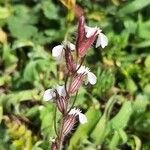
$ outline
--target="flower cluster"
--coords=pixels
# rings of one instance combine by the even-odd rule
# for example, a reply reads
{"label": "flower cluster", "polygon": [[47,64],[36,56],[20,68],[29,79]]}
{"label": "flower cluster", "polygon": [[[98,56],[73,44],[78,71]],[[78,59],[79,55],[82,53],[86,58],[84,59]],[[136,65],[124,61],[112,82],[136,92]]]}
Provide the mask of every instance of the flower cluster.
{"label": "flower cluster", "polygon": [[[96,80],[97,80],[96,76],[92,73],[88,67],[82,66],[83,62],[88,50],[94,42],[95,40],[96,42],[96,48],[100,46],[103,48],[108,45],[108,40],[106,36],[101,32],[102,30],[97,27],[91,28],[93,27],[89,27],[85,24],[85,20],[83,16],[79,18],[79,22],[77,34],[76,41],[75,45],[68,41],[65,41],[60,45],[55,46],[52,50],[52,55],[55,59],[58,65],[60,65],[63,61],[67,64],[66,65],[67,72],[65,85],[59,86],[59,85],[53,88],[49,89],[45,91],[43,99],[47,101],[52,101],[56,104],[56,108],[59,110],[62,115],[60,128],[58,128],[57,136],[55,140],[52,145],[52,149],[61,149],[61,147],[64,137],[65,136],[72,130],[77,120],[82,124],[84,124],[88,121],[86,117],[81,111],[80,109],[74,107],[74,101],[72,106],[69,105],[71,102],[70,98],[74,95],[75,95],[75,100],[79,89],[83,83],[92,85],[96,84]],[[76,55],[73,54],[75,51]]]}

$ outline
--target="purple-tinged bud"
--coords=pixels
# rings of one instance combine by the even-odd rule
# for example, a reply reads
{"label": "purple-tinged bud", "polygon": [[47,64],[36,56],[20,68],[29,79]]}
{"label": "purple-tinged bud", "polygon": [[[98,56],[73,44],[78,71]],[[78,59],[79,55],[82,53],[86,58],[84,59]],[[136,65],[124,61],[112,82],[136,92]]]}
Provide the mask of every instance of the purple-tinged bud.
{"label": "purple-tinged bud", "polygon": [[91,36],[89,38],[85,38],[80,44],[80,47],[78,49],[78,55],[80,58],[85,56],[88,48],[92,45],[95,40],[97,36],[97,31],[95,31],[95,33]]}
{"label": "purple-tinged bud", "polygon": [[77,114],[74,114],[66,116],[64,123],[63,134],[65,136],[72,130],[76,122],[76,118]]}
{"label": "purple-tinged bud", "polygon": [[59,95],[57,91],[55,91],[56,93],[56,98],[55,102],[57,107],[59,111],[63,114],[66,112],[66,107],[67,103],[66,99],[62,96]]}
{"label": "purple-tinged bud", "polygon": [[60,112],[64,114],[66,111],[66,103],[67,103],[63,97],[59,97],[56,101],[57,108],[58,108]]}
{"label": "purple-tinged bud", "polygon": [[79,19],[78,29],[77,33],[76,44],[77,54],[78,52],[78,48],[80,47],[81,43],[83,40],[85,36],[85,26],[84,28],[85,24],[85,20],[84,16],[81,16]]}
{"label": "purple-tinged bud", "polygon": [[76,92],[77,92],[80,87],[82,83],[84,78],[84,74],[77,74],[72,81],[72,82],[69,88],[69,93],[72,94]]}
{"label": "purple-tinged bud", "polygon": [[73,56],[72,56],[70,48],[67,46],[66,45],[65,52],[65,56],[66,64],[67,68],[70,73],[74,73],[76,68],[76,67],[73,60]]}

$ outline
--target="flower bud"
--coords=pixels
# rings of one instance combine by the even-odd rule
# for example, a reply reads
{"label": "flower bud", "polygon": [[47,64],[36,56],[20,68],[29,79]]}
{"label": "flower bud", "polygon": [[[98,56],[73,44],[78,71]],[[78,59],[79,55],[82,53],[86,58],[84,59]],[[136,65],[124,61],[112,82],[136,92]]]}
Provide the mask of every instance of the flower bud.
{"label": "flower bud", "polygon": [[76,92],[77,92],[80,87],[82,83],[84,78],[84,74],[77,74],[74,78],[69,88],[69,93],[72,94]]}
{"label": "flower bud", "polygon": [[73,60],[73,56],[72,55],[69,47],[67,46],[66,45],[65,52],[65,56],[66,64],[67,68],[70,73],[74,73],[76,68]]}
{"label": "flower bud", "polygon": [[55,91],[56,93],[56,98],[55,102],[57,107],[60,112],[64,114],[66,111],[66,106],[67,102],[65,98],[64,97],[59,95],[57,91]]}
{"label": "flower bud", "polygon": [[85,36],[85,29],[84,28],[85,24],[85,20],[83,16],[82,15],[79,19],[78,29],[77,34],[76,45],[77,52],[78,54],[78,49],[80,46],[81,41],[82,42]]}
{"label": "flower bud", "polygon": [[64,137],[65,136],[72,130],[74,125],[75,125],[76,121],[76,118],[77,114],[74,114],[66,116],[64,124],[63,133]]}
{"label": "flower bud", "polygon": [[80,57],[84,57],[86,53],[88,48],[92,45],[95,40],[97,36],[97,31],[95,31],[95,32],[91,37],[87,38],[86,38],[81,42],[79,47],[78,50],[78,56]]}
{"label": "flower bud", "polygon": [[66,111],[66,102],[64,98],[63,97],[59,97],[56,101],[57,108],[58,108],[60,112],[64,114]]}

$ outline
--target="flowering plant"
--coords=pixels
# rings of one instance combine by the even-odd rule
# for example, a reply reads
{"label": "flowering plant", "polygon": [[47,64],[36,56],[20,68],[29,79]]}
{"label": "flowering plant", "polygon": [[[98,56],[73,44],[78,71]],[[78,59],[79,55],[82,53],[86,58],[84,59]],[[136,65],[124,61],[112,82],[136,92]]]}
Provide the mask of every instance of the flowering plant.
{"label": "flowering plant", "polygon": [[[85,25],[85,20],[83,16],[79,17],[79,22],[77,34],[76,41],[75,45],[70,42],[65,40],[61,45],[55,46],[52,50],[52,56],[57,60],[55,61],[59,64],[63,62],[64,59],[66,63],[67,73],[65,83],[65,85],[59,86],[54,87],[56,88],[47,89],[44,94],[44,100],[48,101],[53,99],[53,101],[56,105],[56,109],[61,113],[60,123],[60,127],[57,129],[55,124],[56,135],[57,135],[55,139],[52,144],[51,149],[54,150],[61,150],[64,138],[73,128],[78,118],[81,124],[85,124],[88,121],[86,117],[81,111],[79,108],[75,108],[74,106],[77,96],[79,89],[84,82],[85,82],[85,84],[89,83],[93,85],[96,84],[96,80],[97,80],[96,76],[92,73],[88,67],[82,66],[89,47],[93,44],[96,39],[96,48],[100,46],[103,48],[108,45],[108,40],[106,36],[101,32],[103,30],[101,30],[97,27],[92,28]],[[70,103],[71,99],[70,98],[75,94],[75,98],[73,103],[70,107],[71,101]],[[72,53],[75,49],[76,54],[74,57]]]}

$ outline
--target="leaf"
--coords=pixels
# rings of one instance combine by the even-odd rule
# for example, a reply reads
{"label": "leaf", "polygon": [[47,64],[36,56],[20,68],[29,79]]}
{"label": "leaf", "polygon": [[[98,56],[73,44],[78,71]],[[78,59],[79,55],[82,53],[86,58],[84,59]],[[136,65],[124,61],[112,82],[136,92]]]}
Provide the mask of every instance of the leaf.
{"label": "leaf", "polygon": [[7,33],[0,28],[0,43],[6,44],[7,42]]}
{"label": "leaf", "polygon": [[39,59],[31,61],[30,61],[26,66],[23,73],[23,81],[30,82],[35,85],[39,83],[40,81],[40,77],[39,72],[43,72],[42,71],[44,72],[49,71],[50,67],[50,65],[48,61],[49,60],[43,59]]}
{"label": "leaf", "polygon": [[146,95],[150,96],[150,84],[147,84],[145,85],[143,90]]}
{"label": "leaf", "polygon": [[136,148],[135,146],[135,150],[141,150],[142,145],[141,141],[138,136],[134,135],[131,136],[134,138]]}
{"label": "leaf", "polygon": [[0,104],[0,125],[3,117],[3,108]]}
{"label": "leaf", "polygon": [[136,97],[134,102],[133,103],[133,110],[139,113],[141,113],[145,112],[148,105],[149,104],[150,104],[150,102],[148,100],[147,96],[146,95],[138,94]]}
{"label": "leaf", "polygon": [[52,104],[48,104],[40,110],[41,127],[41,133],[44,137],[45,138],[53,137],[55,133],[54,128],[54,110],[55,108],[53,107],[56,107]]}
{"label": "leaf", "polygon": [[136,92],[138,88],[136,84],[132,78],[128,77],[127,77],[125,81],[126,83],[126,88],[130,91],[128,92],[135,93]]}
{"label": "leaf", "polygon": [[150,55],[148,55],[145,60],[144,63],[145,67],[148,68],[149,68],[150,64]]}
{"label": "leaf", "polygon": [[134,125],[135,130],[139,132],[142,136],[142,137],[149,138],[150,138],[149,133],[150,135],[150,113],[149,112],[145,112],[147,113],[142,114],[135,120]]}
{"label": "leaf", "polygon": [[5,7],[0,7],[0,19],[4,19],[8,18],[11,14],[11,12],[9,8]]}
{"label": "leaf", "polygon": [[109,150],[112,150],[116,149],[120,139],[119,135],[117,131],[115,131],[113,136],[108,146],[109,148]]}
{"label": "leaf", "polygon": [[32,41],[26,40],[18,40],[16,41],[15,41],[12,48],[13,50],[24,47],[29,47],[27,46],[32,47],[34,46],[34,44]]}
{"label": "leaf", "polygon": [[17,6],[16,5],[15,10],[16,13],[8,18],[7,22],[9,30],[10,30],[12,36],[18,39],[26,39],[30,40],[29,39],[37,34],[37,28],[32,24],[36,23],[36,19],[34,17],[33,13],[30,12],[27,8],[28,7],[22,6]]}
{"label": "leaf", "polygon": [[104,113],[103,114],[99,121],[95,127],[91,134],[91,138],[93,139],[96,144],[102,144],[102,142],[103,142],[108,131],[107,132],[108,128],[107,130],[108,121],[110,114],[112,110],[112,106],[113,107],[115,102],[118,100],[118,96],[115,95],[111,97],[107,103],[105,107]]}
{"label": "leaf", "polygon": [[10,83],[11,81],[11,77],[7,75],[0,77],[0,86],[4,86],[6,83],[6,85]]}
{"label": "leaf", "polygon": [[112,129],[116,130],[123,129],[127,126],[129,120],[133,111],[132,110],[132,103],[129,101],[125,101],[123,104],[123,105],[120,110],[115,116],[116,117],[112,118],[110,122]]}
{"label": "leaf", "polygon": [[16,16],[9,18],[8,25],[8,27],[13,37],[17,38],[18,39],[29,39],[34,36],[37,32],[37,28],[29,24],[23,20],[19,20],[21,19],[18,17],[14,17]]}
{"label": "leaf", "polygon": [[130,14],[142,9],[150,4],[150,0],[141,0],[143,1],[139,0],[135,0],[129,3],[127,3],[127,5],[120,9],[118,12],[119,15],[123,15]]}
{"label": "leaf", "polygon": [[132,45],[134,48],[145,48],[150,47],[150,40],[145,40],[145,41],[137,43]]}
{"label": "leaf", "polygon": [[16,64],[18,60],[16,56],[11,50],[10,46],[8,45],[4,45],[3,49],[2,58],[4,62],[5,68],[5,72],[10,73],[14,72],[15,69],[17,64]]}
{"label": "leaf", "polygon": [[42,9],[45,16],[49,19],[54,19],[58,18],[58,11],[57,6],[55,6],[52,2],[48,1],[43,1],[42,4]]}

